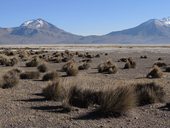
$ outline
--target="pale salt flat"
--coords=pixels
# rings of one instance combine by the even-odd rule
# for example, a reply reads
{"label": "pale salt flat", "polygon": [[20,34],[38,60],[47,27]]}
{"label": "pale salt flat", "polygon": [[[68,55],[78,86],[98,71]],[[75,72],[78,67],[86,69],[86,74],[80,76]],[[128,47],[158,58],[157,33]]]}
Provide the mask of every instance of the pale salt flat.
{"label": "pale salt flat", "polygon": [[170,45],[166,44],[149,44],[151,45],[142,44],[138,45],[140,44],[53,44],[49,45],[41,44],[36,45],[32,44],[33,45],[0,45],[0,48],[9,48],[13,49],[24,48],[32,48],[36,50],[41,50],[43,49],[49,51],[63,51],[67,50],[74,51],[98,51],[105,52],[103,51],[112,52],[124,53],[128,53],[139,52],[137,53],[145,52],[162,53],[170,53]]}

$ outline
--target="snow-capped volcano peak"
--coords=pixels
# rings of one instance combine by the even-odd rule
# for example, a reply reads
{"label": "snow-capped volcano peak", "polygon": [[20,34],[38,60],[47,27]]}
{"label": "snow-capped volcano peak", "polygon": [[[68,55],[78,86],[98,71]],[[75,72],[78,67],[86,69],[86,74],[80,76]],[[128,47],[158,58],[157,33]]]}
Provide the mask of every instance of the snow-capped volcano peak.
{"label": "snow-capped volcano peak", "polygon": [[162,22],[166,25],[170,25],[170,17],[166,18],[164,18],[160,20]]}
{"label": "snow-capped volcano peak", "polygon": [[26,21],[22,24],[21,23],[21,27],[35,28],[37,29],[47,27],[50,25],[49,23],[39,18],[39,19],[34,20],[30,20]]}

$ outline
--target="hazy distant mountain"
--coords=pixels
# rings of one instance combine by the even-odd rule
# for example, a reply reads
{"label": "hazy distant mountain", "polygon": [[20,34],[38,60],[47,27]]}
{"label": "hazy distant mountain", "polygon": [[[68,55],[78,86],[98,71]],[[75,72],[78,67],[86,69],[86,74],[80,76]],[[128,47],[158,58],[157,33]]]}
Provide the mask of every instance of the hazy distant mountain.
{"label": "hazy distant mountain", "polygon": [[109,33],[105,35],[99,36],[81,36],[69,33],[47,22],[42,19],[30,20],[25,22],[18,27],[12,28],[0,28],[0,43],[3,44],[47,44],[68,43],[119,43],[150,43],[170,43],[170,18],[165,18],[160,20],[156,19],[149,20],[133,28],[120,31],[117,31]]}
{"label": "hazy distant mountain", "polygon": [[144,44],[151,43],[170,43],[170,18],[165,18],[160,20],[156,19],[148,20],[148,21],[143,23],[138,26],[133,28],[120,31],[111,32],[111,33],[101,36],[96,37],[92,36],[90,37],[86,37],[84,38],[84,42],[88,42],[88,40],[92,38],[91,42],[96,43],[137,43],[135,44],[142,43],[146,43]]}

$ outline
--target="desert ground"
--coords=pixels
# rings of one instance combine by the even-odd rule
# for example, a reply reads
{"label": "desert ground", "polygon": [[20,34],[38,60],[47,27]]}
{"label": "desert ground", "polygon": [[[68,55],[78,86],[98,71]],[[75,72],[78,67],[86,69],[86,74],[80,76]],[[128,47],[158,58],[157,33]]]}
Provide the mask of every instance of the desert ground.
{"label": "desert ground", "polygon": [[[170,128],[170,106],[167,105],[170,103],[170,73],[165,71],[168,66],[170,66],[170,46],[79,46],[37,46],[0,46],[0,56],[4,56],[8,59],[13,57],[17,58],[17,62],[13,65],[1,64],[0,69],[1,70],[0,75],[1,79],[10,70],[18,68],[21,72],[30,71],[38,71],[36,67],[43,62],[46,63],[48,70],[40,75],[38,78],[28,79],[20,79],[16,86],[8,88],[0,88],[0,127],[5,128],[46,128],[44,127],[53,128]],[[62,80],[62,85],[67,91],[65,93],[73,86],[77,86],[80,88],[92,90],[104,90],[115,89],[121,86],[129,86],[140,83],[149,83],[154,82],[164,89],[165,95],[163,102],[156,102],[149,104],[139,106],[137,105],[129,109],[123,114],[120,116],[107,115],[93,112],[101,105],[96,105],[92,104],[87,107],[83,108],[71,105],[70,104],[69,109],[62,104],[64,104],[62,100],[50,100],[42,95],[42,90],[52,83],[49,81],[42,81],[43,75],[51,71],[58,72],[58,78]],[[81,61],[87,61],[90,67],[85,70],[79,70],[75,76],[69,76],[61,70],[62,68],[68,61],[73,60],[78,66],[85,63]],[[103,73],[98,71],[98,65],[107,61],[109,61],[117,66],[117,73]],[[159,67],[163,74],[160,78],[146,78],[147,74],[151,71],[155,62],[159,62],[167,64]],[[121,58],[129,58],[130,56],[136,64],[135,68],[124,69],[125,62],[120,61]],[[39,61],[37,66],[26,66],[26,63],[32,60],[35,56],[39,58]],[[57,62],[56,58],[62,54],[66,55],[66,60]],[[80,56],[86,54],[91,56]],[[145,58],[141,58],[141,56],[146,56]]]}

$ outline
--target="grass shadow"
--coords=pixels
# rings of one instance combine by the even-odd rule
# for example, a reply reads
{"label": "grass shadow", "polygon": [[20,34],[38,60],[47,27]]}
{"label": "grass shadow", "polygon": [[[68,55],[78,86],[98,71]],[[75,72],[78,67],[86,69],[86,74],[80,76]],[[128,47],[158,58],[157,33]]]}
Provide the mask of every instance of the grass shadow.
{"label": "grass shadow", "polygon": [[90,72],[87,74],[99,74],[99,72]]}
{"label": "grass shadow", "polygon": [[16,100],[17,101],[30,102],[43,102],[48,100],[45,98],[30,98],[32,99],[28,99]]}
{"label": "grass shadow", "polygon": [[166,105],[158,108],[159,109],[165,111],[170,111],[170,103],[166,103]]}
{"label": "grass shadow", "polygon": [[149,79],[146,77],[137,77],[134,79]]}
{"label": "grass shadow", "polygon": [[31,107],[31,109],[44,111],[49,112],[63,113],[67,113],[71,111],[67,108],[60,105],[61,106],[51,106],[45,105],[47,106],[40,106],[36,107],[38,106]]}
{"label": "grass shadow", "polygon": [[79,120],[97,120],[103,118],[110,118],[111,117],[118,118],[124,115],[125,114],[115,113],[102,113],[99,111],[93,111],[86,114],[82,115],[81,115],[77,117],[76,117],[72,119]]}
{"label": "grass shadow", "polygon": [[60,77],[70,77],[67,75],[63,75]]}
{"label": "grass shadow", "polygon": [[40,96],[44,97],[43,93],[34,93],[31,95]]}
{"label": "grass shadow", "polygon": [[46,82],[41,79],[34,79],[31,81],[42,82]]}

